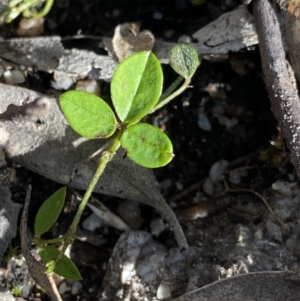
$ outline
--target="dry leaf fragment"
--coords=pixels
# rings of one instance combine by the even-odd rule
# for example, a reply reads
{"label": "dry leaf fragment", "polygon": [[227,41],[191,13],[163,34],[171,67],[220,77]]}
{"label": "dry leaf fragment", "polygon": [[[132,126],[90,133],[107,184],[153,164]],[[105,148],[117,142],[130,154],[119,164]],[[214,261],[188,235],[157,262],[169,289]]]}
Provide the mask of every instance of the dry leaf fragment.
{"label": "dry leaf fragment", "polygon": [[150,31],[146,30],[140,32],[139,26],[135,23],[125,23],[118,25],[115,29],[114,36],[112,42],[113,51],[119,61],[121,61],[130,55],[137,52],[141,51],[152,50],[154,43],[155,39],[153,35]]}
{"label": "dry leaf fragment", "polygon": [[197,39],[197,43],[195,46],[200,54],[226,54],[229,52],[236,51],[257,44],[258,40],[253,17],[248,10],[246,6],[242,6],[237,9],[222,15],[217,19],[195,33],[193,34],[193,38]]}
{"label": "dry leaf fragment", "polygon": [[300,300],[300,278],[297,274],[286,272],[255,272],[253,273],[245,274],[223,279],[195,290],[187,293],[172,301],[253,301],[257,300],[262,301],[283,301],[281,300],[295,301]]}

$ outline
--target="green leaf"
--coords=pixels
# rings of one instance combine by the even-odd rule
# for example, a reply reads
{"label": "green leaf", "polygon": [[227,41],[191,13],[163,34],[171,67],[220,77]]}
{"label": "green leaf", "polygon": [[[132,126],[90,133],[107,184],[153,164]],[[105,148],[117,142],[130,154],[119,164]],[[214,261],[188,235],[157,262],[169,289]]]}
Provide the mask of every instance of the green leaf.
{"label": "green leaf", "polygon": [[172,144],[167,135],[162,132],[161,130],[154,126],[144,123],[138,123],[127,128],[124,132],[121,137],[121,145],[127,153],[128,157],[136,163],[142,166],[149,168],[155,168],[163,166],[167,164],[171,161],[174,156],[173,151]]}
{"label": "green leaf", "polygon": [[74,90],[72,91],[68,91],[62,94],[59,99],[61,108],[71,127],[80,135],[91,139],[102,138],[106,138],[112,135],[116,131],[117,122],[113,111],[105,101],[96,95],[87,92]]}
{"label": "green leaf", "polygon": [[42,260],[45,263],[46,267],[48,262],[49,264],[53,266],[54,261],[52,260],[56,260],[60,254],[62,255],[61,259],[57,261],[53,270],[55,273],[69,279],[77,280],[81,280],[82,278],[77,268],[71,260],[70,258],[63,254],[57,249],[55,247],[49,246],[44,246],[39,248],[39,253]]}
{"label": "green leaf", "polygon": [[42,205],[39,209],[36,216],[35,221],[34,227],[35,229],[35,234],[39,236],[49,230],[53,225],[56,221],[63,207],[65,201],[66,191],[66,187],[63,187],[50,196]]}
{"label": "green leaf", "polygon": [[111,97],[117,114],[121,121],[128,123],[138,121],[147,114],[148,114],[158,101],[161,94],[163,82],[163,75],[161,66],[159,61],[154,54],[149,51],[143,51],[130,56],[120,63],[113,75],[111,86]]}
{"label": "green leaf", "polygon": [[188,44],[179,44],[174,46],[171,50],[169,54],[169,61],[172,68],[180,75],[187,79],[192,77],[200,63],[198,54],[195,48],[192,46]]}

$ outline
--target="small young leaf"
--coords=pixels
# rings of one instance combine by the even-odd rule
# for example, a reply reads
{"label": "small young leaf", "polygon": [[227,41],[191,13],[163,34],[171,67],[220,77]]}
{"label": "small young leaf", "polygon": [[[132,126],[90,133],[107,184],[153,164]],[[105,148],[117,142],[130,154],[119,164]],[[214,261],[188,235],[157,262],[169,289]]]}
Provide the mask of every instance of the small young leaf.
{"label": "small young leaf", "polygon": [[195,48],[192,46],[188,44],[178,44],[173,47],[170,52],[169,57],[169,61],[172,68],[180,75],[187,79],[187,78],[191,78],[196,70],[199,64],[199,57],[197,52]]}
{"label": "small young leaf", "polygon": [[64,204],[66,193],[66,187],[63,187],[50,196],[42,205],[39,209],[36,216],[35,221],[34,227],[35,229],[35,234],[39,236],[49,230],[53,225],[56,221],[59,215],[60,214]]}
{"label": "small young leaf", "polygon": [[102,138],[106,138],[112,135],[116,131],[117,122],[113,111],[105,101],[96,95],[82,91],[67,91],[60,96],[60,105],[63,112],[71,127],[79,134],[84,137],[91,139]]}
{"label": "small young leaf", "polygon": [[113,75],[111,86],[111,96],[115,109],[120,120],[127,123],[139,120],[147,114],[156,104],[161,94],[163,81],[163,75],[161,66],[159,61],[154,54],[149,51],[143,51],[130,56],[120,63]]}
{"label": "small young leaf", "polygon": [[165,134],[159,129],[154,126],[144,123],[139,123],[131,126],[125,130],[121,137],[121,145],[127,153],[128,157],[136,163],[142,166],[149,168],[155,168],[163,166],[167,164],[171,161],[174,156],[173,151],[172,144],[167,135]]}
{"label": "small young leaf", "polygon": [[[63,253],[61,258],[58,262],[57,261],[54,270],[52,271],[59,275],[69,279],[77,280],[81,280],[82,278],[78,270],[72,261],[65,255]],[[44,246],[39,248],[39,253],[42,260],[45,264],[50,263],[53,265],[53,260],[56,260],[60,254],[60,251],[54,247],[50,246]]]}

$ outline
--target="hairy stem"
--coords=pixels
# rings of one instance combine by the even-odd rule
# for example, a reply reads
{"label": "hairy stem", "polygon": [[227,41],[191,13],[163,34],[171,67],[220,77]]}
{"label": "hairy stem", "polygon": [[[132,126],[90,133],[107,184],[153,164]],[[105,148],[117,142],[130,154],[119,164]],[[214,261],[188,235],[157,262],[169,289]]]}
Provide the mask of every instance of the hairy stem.
{"label": "hairy stem", "polygon": [[53,244],[63,242],[65,238],[65,236],[61,236],[61,237],[54,238],[52,239],[48,239],[34,238],[32,241],[33,244],[37,244],[39,246],[47,244]]}
{"label": "hairy stem", "polygon": [[175,80],[161,96],[159,102],[164,100],[165,99],[175,91],[180,84],[184,79],[183,77],[179,75]]}
{"label": "hairy stem", "polygon": [[33,13],[30,9],[30,8],[27,9],[23,12],[27,15],[25,16],[34,17],[42,17],[48,14],[53,4],[54,0],[47,0],[42,10],[36,13]]}
{"label": "hairy stem", "polygon": [[[152,113],[159,109],[168,103],[173,99],[183,92],[189,85],[191,81],[191,78],[186,78],[184,82],[181,87],[171,94],[166,98],[158,103],[152,110],[151,113]],[[178,79],[174,82],[176,83],[176,82]],[[171,85],[170,89],[172,87]]]}
{"label": "hairy stem", "polygon": [[92,179],[80,204],[77,212],[73,221],[68,230],[64,240],[64,245],[62,251],[63,254],[69,245],[72,244],[74,240],[77,227],[84,210],[91,195],[100,177],[103,173],[109,161],[111,161],[120,146],[120,139],[122,132],[121,130],[116,137],[113,143],[102,155],[98,163],[97,169],[93,178]]}

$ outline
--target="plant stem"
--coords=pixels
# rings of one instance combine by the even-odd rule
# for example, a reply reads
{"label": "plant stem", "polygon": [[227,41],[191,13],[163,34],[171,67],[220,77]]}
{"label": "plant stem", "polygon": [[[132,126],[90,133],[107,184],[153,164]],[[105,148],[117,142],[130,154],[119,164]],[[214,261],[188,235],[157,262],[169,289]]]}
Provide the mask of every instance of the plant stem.
{"label": "plant stem", "polygon": [[168,88],[161,96],[159,102],[159,103],[165,99],[175,91],[175,90],[184,79],[183,77],[179,75],[176,79]]}
{"label": "plant stem", "polygon": [[105,151],[103,153],[98,163],[97,169],[93,178],[92,179],[80,204],[74,219],[68,230],[64,240],[64,245],[62,249],[62,255],[68,247],[68,245],[72,244],[74,240],[77,227],[83,212],[92,193],[100,177],[104,171],[108,162],[111,161],[120,146],[120,138],[122,134],[121,130],[116,137],[112,145]]}
{"label": "plant stem", "polygon": [[[42,17],[48,14],[53,4],[54,0],[46,0],[46,2],[44,6],[41,11],[37,12],[38,13],[31,12],[30,8],[26,9],[24,12],[26,16],[31,17]],[[40,2],[42,1],[38,1],[38,3]],[[31,6],[33,6],[32,4]]]}
{"label": "plant stem", "polygon": [[60,236],[62,237],[58,237],[53,239],[48,239],[34,238],[32,241],[33,244],[37,244],[39,246],[46,244],[52,244],[61,242],[65,240],[65,236]]}
{"label": "plant stem", "polygon": [[[178,89],[166,98],[160,102],[154,107],[150,113],[152,113],[159,109],[165,105],[180,94],[187,88],[191,81],[191,78],[187,78],[179,89]],[[175,83],[177,81],[176,79]]]}

